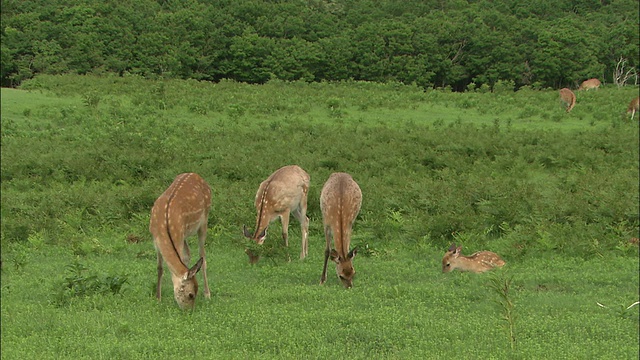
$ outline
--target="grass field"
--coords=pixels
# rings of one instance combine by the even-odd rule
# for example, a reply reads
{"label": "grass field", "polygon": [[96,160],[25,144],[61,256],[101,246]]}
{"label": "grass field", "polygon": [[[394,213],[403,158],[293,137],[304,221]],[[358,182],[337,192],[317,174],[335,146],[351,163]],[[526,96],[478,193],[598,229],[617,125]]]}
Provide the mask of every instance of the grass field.
{"label": "grass field", "polygon": [[[271,359],[330,358],[418,359],[460,358],[465,359],[636,359],[639,349],[639,306],[639,274],[638,246],[629,240],[638,236],[638,123],[624,118],[624,110],[638,89],[606,87],[598,91],[577,93],[578,103],[570,114],[564,113],[553,90],[461,94],[421,90],[411,86],[356,83],[329,84],[271,83],[259,87],[229,82],[212,84],[183,81],[150,81],[134,78],[65,76],[36,78],[19,89],[2,89],[2,271],[1,275],[2,359],[130,358],[135,359],[182,357]],[[199,296],[194,312],[182,312],[174,302],[169,276],[164,278],[162,303],[155,301],[155,252],[147,229],[152,203],[179,172],[197,171],[212,185],[213,199],[207,246],[211,300]],[[279,222],[271,225],[262,260],[252,267],[243,251],[242,224],[254,225],[253,199],[259,183],[279,166],[296,163],[311,173],[309,257],[299,262],[300,224],[290,221],[290,263],[282,251]],[[319,205],[321,185],[333,171],[349,171],[363,190],[363,208],[355,224],[352,244],[359,246],[354,287],[345,291],[330,266],[327,284],[319,286],[324,246]],[[508,262],[505,268],[484,274],[441,273],[441,257],[452,242],[462,243],[464,254],[485,249],[497,252]]]}

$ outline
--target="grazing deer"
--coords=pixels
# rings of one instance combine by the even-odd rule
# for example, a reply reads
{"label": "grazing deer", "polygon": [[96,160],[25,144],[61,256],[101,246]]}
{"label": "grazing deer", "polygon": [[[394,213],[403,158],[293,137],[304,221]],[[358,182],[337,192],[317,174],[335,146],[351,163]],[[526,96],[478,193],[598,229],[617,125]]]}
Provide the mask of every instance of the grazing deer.
{"label": "grazing deer", "polygon": [[567,88],[563,88],[559,90],[560,98],[561,102],[565,105],[567,113],[571,111],[575,105],[576,101],[576,97],[575,94],[569,89]]}
{"label": "grazing deer", "polygon": [[631,120],[633,120],[635,113],[639,111],[640,107],[640,97],[637,97],[631,101],[629,105],[627,110],[627,114],[631,113]]}
{"label": "grazing deer", "polygon": [[[194,173],[184,173],[177,176],[173,182],[155,202],[152,209],[149,229],[152,235],[157,253],[157,270],[158,274],[156,292],[157,299],[161,300],[161,282],[163,274],[163,258],[169,268],[174,289],[175,300],[182,309],[193,309],[198,289],[198,285],[195,275],[202,267],[204,282],[204,296],[210,299],[210,291],[208,286],[205,253],[205,241],[207,233],[208,218],[211,202],[211,191],[209,186],[203,178]],[[199,240],[199,259],[193,267],[189,268],[190,252],[186,238],[197,233]]]}
{"label": "grazing deer", "polygon": [[[326,241],[324,264],[320,284],[324,284],[326,280],[327,265],[329,256],[336,264],[336,272],[345,288],[351,288],[355,271],[352,261],[357,253],[357,248],[349,252],[352,226],[360,210],[362,201],[362,194],[358,185],[348,173],[333,173],[325,183],[321,192],[320,201]],[[333,237],[335,249],[331,249],[331,237]]]}
{"label": "grazing deer", "polygon": [[593,79],[589,79],[582,82],[578,89],[579,91],[584,90],[596,89],[596,90],[600,87],[601,83],[597,78],[591,78]]}
{"label": "grazing deer", "polygon": [[462,246],[456,247],[456,244],[452,244],[442,259],[442,272],[445,273],[449,272],[457,268],[461,271],[470,271],[476,273],[481,273],[492,269],[496,267],[501,267],[505,265],[505,261],[500,258],[500,256],[495,253],[488,251],[480,251],[468,256],[461,255]]}
{"label": "grazing deer", "polygon": [[[308,230],[309,220],[306,215],[307,207],[307,196],[309,188],[310,177],[303,169],[296,165],[288,165],[277,170],[261,183],[256,194],[255,205],[257,212],[255,231],[252,235],[244,225],[243,230],[244,236],[261,245],[266,238],[268,225],[279,216],[282,224],[282,236],[286,247],[288,247],[288,229],[290,213],[301,223],[302,245],[300,259],[304,259],[308,253]],[[254,264],[260,259],[247,248],[245,251],[249,257],[250,264]]]}

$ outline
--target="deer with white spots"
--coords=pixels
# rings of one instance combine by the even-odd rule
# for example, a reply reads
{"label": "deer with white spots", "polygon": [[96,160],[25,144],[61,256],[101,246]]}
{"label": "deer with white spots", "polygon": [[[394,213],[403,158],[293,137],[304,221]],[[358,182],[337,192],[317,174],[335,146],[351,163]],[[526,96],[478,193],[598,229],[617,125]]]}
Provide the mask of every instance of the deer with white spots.
{"label": "deer with white spots", "polygon": [[563,88],[559,90],[559,93],[561,102],[565,105],[566,111],[567,113],[571,111],[575,105],[576,103],[576,97],[574,93],[569,89],[567,88]]}
{"label": "deer with white spots", "polygon": [[[210,292],[207,279],[207,266],[205,256],[205,243],[207,232],[208,218],[211,202],[211,191],[209,186],[203,178],[194,173],[184,173],[177,176],[173,182],[155,202],[152,209],[149,229],[152,235],[157,253],[157,276],[156,299],[161,300],[161,287],[163,272],[163,259],[171,273],[175,300],[182,309],[193,309],[195,305],[195,299],[198,292],[198,285],[195,275],[201,269],[203,270],[204,286],[204,296],[210,299]],[[185,240],[190,236],[197,233],[199,240],[199,259],[195,265],[189,268],[190,256],[190,248]]]}
{"label": "deer with white spots", "polygon": [[600,87],[601,83],[597,78],[591,78],[593,79],[589,79],[582,82],[578,89],[579,91],[584,90],[596,89],[596,90]]}
{"label": "deer with white spots", "polygon": [[[252,235],[244,225],[243,230],[244,236],[260,245],[264,243],[267,235],[267,229],[270,223],[279,217],[282,225],[282,237],[287,248],[288,246],[288,227],[291,213],[301,223],[302,241],[300,259],[304,259],[308,253],[308,230],[309,220],[306,215],[307,207],[307,198],[310,181],[310,176],[300,167],[296,165],[288,165],[277,170],[261,183],[255,197],[255,205],[257,212],[255,231]],[[249,257],[250,264],[254,264],[259,260],[259,256],[246,248],[245,252]]]}
{"label": "deer with white spots", "polygon": [[493,252],[489,251],[480,251],[468,256],[463,256],[461,253],[462,246],[455,247],[457,246],[453,243],[445,254],[442,260],[442,272],[447,273],[455,269],[459,269],[461,271],[470,271],[476,273],[481,273],[495,268],[504,266],[506,262],[500,258],[500,256]]}
{"label": "deer with white spots", "polygon": [[[326,243],[324,263],[320,284],[324,284],[326,280],[327,266],[329,258],[336,263],[336,272],[344,287],[351,289],[355,272],[353,265],[353,259],[357,253],[357,248],[349,251],[353,224],[360,210],[362,201],[362,195],[360,187],[348,173],[333,173],[325,183],[321,192],[320,200]],[[331,250],[331,240],[332,236],[335,248]]]}
{"label": "deer with white spots", "polygon": [[639,111],[640,107],[640,97],[637,97],[631,101],[629,105],[627,110],[627,114],[631,114],[631,120],[633,120],[635,113]]}

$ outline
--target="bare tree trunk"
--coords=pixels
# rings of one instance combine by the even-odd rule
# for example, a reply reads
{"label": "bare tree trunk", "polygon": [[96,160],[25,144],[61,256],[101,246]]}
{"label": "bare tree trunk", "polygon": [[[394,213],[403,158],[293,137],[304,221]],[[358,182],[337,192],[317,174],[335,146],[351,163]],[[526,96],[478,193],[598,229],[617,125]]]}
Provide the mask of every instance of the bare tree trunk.
{"label": "bare tree trunk", "polygon": [[619,88],[626,85],[630,77],[635,77],[635,86],[638,82],[638,73],[635,68],[631,67],[631,68],[625,70],[627,62],[627,58],[620,57],[617,63],[613,74],[613,78],[614,82]]}

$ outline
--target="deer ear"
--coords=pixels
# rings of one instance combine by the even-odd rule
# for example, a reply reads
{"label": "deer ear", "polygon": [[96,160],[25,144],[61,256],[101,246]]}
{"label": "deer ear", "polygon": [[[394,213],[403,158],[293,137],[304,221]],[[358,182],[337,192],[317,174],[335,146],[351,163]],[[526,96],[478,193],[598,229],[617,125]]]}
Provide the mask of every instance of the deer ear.
{"label": "deer ear", "polygon": [[357,247],[353,249],[348,253],[348,259],[350,259],[354,258],[357,254]]}
{"label": "deer ear", "polygon": [[457,258],[461,253],[461,249],[462,247],[460,246],[458,247],[453,251],[451,255],[452,255],[453,258]]}
{"label": "deer ear", "polygon": [[262,244],[265,240],[267,236],[267,229],[265,228],[260,234],[257,239],[257,243],[260,244]]}
{"label": "deer ear", "polygon": [[330,253],[330,257],[331,261],[338,263],[339,256],[336,250],[334,249],[332,249]]}
{"label": "deer ear", "polygon": [[252,237],[250,232],[249,231],[246,227],[246,225],[243,225],[243,233],[245,237],[250,238]]}
{"label": "deer ear", "polygon": [[455,243],[452,243],[450,247],[449,246],[448,251],[452,252],[455,251],[456,247]]}
{"label": "deer ear", "polygon": [[186,279],[192,279],[201,268],[203,264],[204,259],[202,256],[193,267],[189,269],[187,275],[186,274]]}

